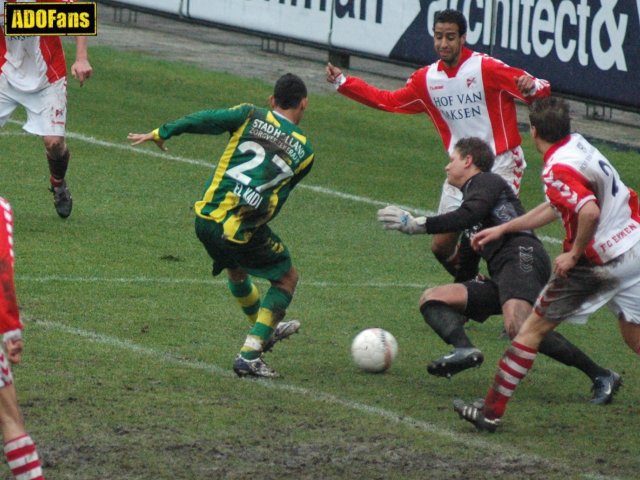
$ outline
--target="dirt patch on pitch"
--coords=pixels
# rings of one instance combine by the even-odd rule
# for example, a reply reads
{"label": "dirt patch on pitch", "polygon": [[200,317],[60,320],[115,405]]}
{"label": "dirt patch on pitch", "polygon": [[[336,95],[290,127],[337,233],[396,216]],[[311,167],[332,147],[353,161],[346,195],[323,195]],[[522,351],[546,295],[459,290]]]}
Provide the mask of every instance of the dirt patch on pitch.
{"label": "dirt patch on pitch", "polygon": [[415,450],[393,445],[394,439],[383,436],[371,438],[353,438],[349,444],[341,444],[338,438],[334,443],[291,443],[280,437],[267,434],[235,443],[214,444],[209,441],[170,442],[169,437],[139,438],[144,432],[121,431],[115,432],[115,437],[130,436],[137,443],[153,442],[157,451],[165,452],[168,464],[165,476],[137,460],[129,442],[105,442],[104,438],[94,443],[46,445],[40,449],[44,466],[50,478],[63,478],[57,475],[58,468],[64,466],[64,471],[76,471],[81,479],[83,470],[90,469],[93,473],[103,472],[104,478],[118,478],[135,479],[158,478],[191,480],[201,478],[237,479],[258,478],[269,480],[296,479],[355,479],[380,480],[393,478],[438,480],[470,478],[479,479],[565,478],[571,473],[537,460],[499,456],[461,448],[459,455],[453,456]]}

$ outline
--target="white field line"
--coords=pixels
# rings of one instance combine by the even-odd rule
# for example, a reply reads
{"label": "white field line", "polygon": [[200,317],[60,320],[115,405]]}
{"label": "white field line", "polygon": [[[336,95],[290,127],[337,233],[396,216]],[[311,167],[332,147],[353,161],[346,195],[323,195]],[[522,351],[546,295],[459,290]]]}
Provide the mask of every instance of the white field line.
{"label": "white field line", "polygon": [[[15,131],[4,131],[0,130],[0,136],[4,136],[6,137],[13,136],[17,136],[24,137],[29,136],[31,135],[25,132]],[[12,121],[10,120],[10,122],[14,122]]]}
{"label": "white field line", "polygon": [[[171,155],[165,152],[156,151],[148,146],[133,147],[125,143],[120,144],[107,141],[99,140],[94,137],[67,131],[65,135],[69,138],[98,146],[116,149],[139,155],[144,155],[182,163],[205,167],[210,169],[215,168],[215,164],[209,161],[189,158]],[[379,207],[383,207],[389,204],[389,202],[351,194],[320,186],[304,183],[300,183],[296,188],[304,189],[342,199],[374,206]],[[402,208],[416,213],[420,215],[433,216],[436,212],[405,205],[398,205]],[[558,244],[563,243],[559,239],[546,236],[540,236],[541,240],[549,243]],[[21,124],[13,120],[9,120],[10,123]]]}
{"label": "white field line", "polygon": [[[504,446],[485,442],[478,438],[462,437],[455,432],[437,426],[433,424],[385,409],[341,398],[331,394],[280,382],[262,381],[254,381],[257,386],[285,391],[315,400],[376,416],[449,439],[470,447],[486,450],[509,457],[518,457],[529,460],[552,463],[535,455],[523,454]],[[141,346],[129,341],[84,330],[45,320],[36,320],[32,324],[83,338],[89,341],[126,350],[166,362],[227,377],[234,377],[233,373],[216,365],[201,362],[185,360],[175,355]],[[67,131],[67,137],[102,147],[118,149],[140,155],[145,155],[208,168],[212,168],[216,166],[208,161],[187,158],[111,142],[100,140],[93,137]],[[18,275],[17,280],[41,282],[56,281],[91,282],[115,282],[120,283],[143,282],[172,283],[225,283],[215,280],[180,279],[139,277],[110,279],[95,277],[76,277],[48,276],[38,278]],[[319,186],[300,184],[297,188],[304,188],[319,193],[356,202],[377,206],[386,206],[387,202],[350,194]],[[418,284],[380,283],[372,283],[359,286],[381,288],[396,287],[424,288],[427,286]],[[348,285],[329,282],[304,282],[304,285],[326,287],[341,287]],[[591,473],[585,473],[580,477],[591,480],[603,479],[613,480],[615,477],[606,477]],[[435,213],[408,206],[401,207],[425,215],[432,215]],[[540,237],[545,241],[552,243],[561,243],[558,239],[550,237]],[[0,132],[5,136],[14,135],[19,137],[24,133]],[[11,123],[20,124],[11,119]]]}
{"label": "white field line", "polygon": [[[67,131],[65,137],[77,140],[97,146],[121,150],[136,154],[149,156],[166,159],[178,162],[211,168],[213,164],[207,161],[194,159],[171,155],[158,149],[156,151],[146,148],[134,147],[126,143],[121,144],[100,140],[94,137]],[[6,135],[22,136],[31,134],[23,132],[11,132]],[[14,120],[9,120],[9,123],[20,125],[22,123]]]}
{"label": "white field line", "polygon": [[[196,284],[219,285],[227,285],[227,279],[208,279],[157,277],[123,277],[115,278],[92,276],[86,277],[78,276],[46,275],[38,277],[25,275],[17,275],[16,280],[20,281],[38,283],[63,282],[74,283],[99,283],[124,284],[145,283],[168,284],[183,284],[192,285]],[[317,281],[307,281],[301,279],[298,288],[310,287],[319,288],[409,288],[424,289],[434,285],[430,285],[419,283],[381,282],[369,282],[359,283],[339,282]]]}
{"label": "white field line", "polygon": [[[270,380],[252,380],[253,385],[257,388],[263,388],[277,390],[286,392],[315,401],[319,401],[329,405],[333,405],[365,414],[383,418],[392,422],[442,437],[466,447],[488,451],[503,458],[518,459],[537,462],[551,466],[558,466],[568,470],[566,466],[538,456],[519,452],[513,447],[487,442],[478,437],[464,435],[422,420],[417,419],[386,409],[343,398],[336,395],[283,382]],[[69,326],[53,321],[22,317],[33,327],[40,327],[81,338],[87,341],[127,351],[167,363],[194,370],[199,370],[223,377],[234,378],[235,374],[229,369],[201,361],[187,360],[176,354],[139,345],[130,341]],[[604,477],[586,471],[581,477],[587,479],[604,479],[611,480],[615,477]],[[453,412],[449,412],[453,418]]]}

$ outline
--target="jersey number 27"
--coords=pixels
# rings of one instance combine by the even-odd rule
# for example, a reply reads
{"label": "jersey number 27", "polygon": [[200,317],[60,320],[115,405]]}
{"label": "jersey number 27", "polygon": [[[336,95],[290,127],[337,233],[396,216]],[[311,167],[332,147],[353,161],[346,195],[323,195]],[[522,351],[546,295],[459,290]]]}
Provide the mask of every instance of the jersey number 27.
{"label": "jersey number 27", "polygon": [[[253,141],[245,141],[237,147],[240,152],[245,153],[250,152],[254,154],[251,159],[243,163],[228,170],[225,174],[229,177],[244,185],[249,186],[254,178],[250,175],[252,170],[256,170],[260,167],[268,167],[262,165],[267,159],[267,155],[265,149],[259,144]],[[276,154],[270,157],[270,162],[277,167],[278,174],[273,178],[267,182],[260,185],[251,185],[255,190],[260,193],[278,184],[283,180],[293,176],[294,172],[284,160]]]}

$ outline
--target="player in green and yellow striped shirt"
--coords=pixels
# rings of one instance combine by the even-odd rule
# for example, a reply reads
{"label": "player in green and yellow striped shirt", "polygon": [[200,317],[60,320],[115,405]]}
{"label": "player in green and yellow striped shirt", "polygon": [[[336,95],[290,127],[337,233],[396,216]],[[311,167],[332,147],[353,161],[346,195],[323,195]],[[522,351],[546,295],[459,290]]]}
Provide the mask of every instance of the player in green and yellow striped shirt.
{"label": "player in green and yellow striped shirt", "polygon": [[[195,204],[196,220],[196,234],[213,260],[213,276],[226,269],[229,279],[228,287],[253,325],[232,368],[240,376],[274,377],[278,374],[263,361],[262,354],[272,348],[274,343],[296,332],[300,325],[298,321],[281,322],[294,293],[298,278],[287,247],[269,227],[267,223],[277,215],[294,187],[310,170],[314,160],[313,148],[298,125],[302,119],[308,102],[306,86],[300,78],[292,74],[285,74],[276,82],[273,95],[269,98],[270,110],[245,103],[228,109],[200,111],[168,123],[146,134],[128,134],[133,146],[152,140],[163,150],[165,140],[182,133],[213,134],[229,133],[231,137],[213,174],[205,186],[202,196]],[[271,285],[263,299],[250,275],[270,280]]]}

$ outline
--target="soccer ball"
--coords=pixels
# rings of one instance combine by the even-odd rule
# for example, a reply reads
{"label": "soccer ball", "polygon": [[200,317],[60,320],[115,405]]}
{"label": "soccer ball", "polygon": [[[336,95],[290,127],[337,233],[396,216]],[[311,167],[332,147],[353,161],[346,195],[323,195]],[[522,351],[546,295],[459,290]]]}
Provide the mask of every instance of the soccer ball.
{"label": "soccer ball", "polygon": [[394,336],[386,330],[379,328],[369,328],[360,332],[353,340],[351,347],[352,358],[358,367],[364,371],[378,373],[383,372],[390,368],[398,352],[398,345]]}

